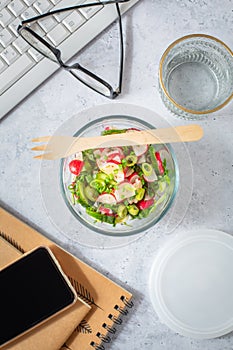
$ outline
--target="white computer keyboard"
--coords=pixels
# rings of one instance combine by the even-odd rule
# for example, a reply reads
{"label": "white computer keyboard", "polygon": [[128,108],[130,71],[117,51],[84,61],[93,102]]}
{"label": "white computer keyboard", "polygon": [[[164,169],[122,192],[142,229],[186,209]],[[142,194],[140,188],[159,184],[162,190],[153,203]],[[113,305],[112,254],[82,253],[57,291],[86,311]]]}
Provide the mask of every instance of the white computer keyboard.
{"label": "white computer keyboard", "polygon": [[[50,9],[62,8],[74,5],[92,2],[87,0],[5,0],[0,0],[0,119],[4,116],[24,98],[59,68],[59,66],[45,58],[34,49],[27,44],[17,33],[17,28],[21,21],[49,11]],[[66,12],[51,16],[44,19],[35,24],[37,30],[41,35],[46,37],[56,46],[62,50],[63,58],[66,61],[80,50],[104,29],[116,19],[116,11],[114,5],[96,6],[73,11],[68,13]],[[139,0],[133,0],[121,5],[122,14]]]}

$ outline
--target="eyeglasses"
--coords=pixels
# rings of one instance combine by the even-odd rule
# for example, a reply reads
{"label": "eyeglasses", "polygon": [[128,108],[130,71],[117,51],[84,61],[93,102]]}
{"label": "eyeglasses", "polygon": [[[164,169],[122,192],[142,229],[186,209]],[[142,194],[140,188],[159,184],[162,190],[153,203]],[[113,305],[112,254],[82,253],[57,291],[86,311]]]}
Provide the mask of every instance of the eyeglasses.
{"label": "eyeglasses", "polygon": [[[124,48],[122,26],[121,14],[119,6],[119,3],[124,3],[130,0],[110,0],[108,1],[103,1],[92,3],[88,3],[50,11],[50,12],[36,16],[26,20],[22,21],[21,25],[18,26],[17,31],[19,35],[41,54],[51,60],[59,64],[61,68],[65,69],[81,82],[93,90],[102,95],[111,99],[113,99],[121,93],[123,73],[124,52]],[[70,65],[65,64],[61,57],[61,51],[33,30],[30,26],[32,23],[49,16],[67,11],[70,11],[88,7],[108,5],[111,4],[115,4],[119,26],[120,51],[119,66],[118,85],[115,89],[107,82],[100,77],[79,64],[77,63]]]}

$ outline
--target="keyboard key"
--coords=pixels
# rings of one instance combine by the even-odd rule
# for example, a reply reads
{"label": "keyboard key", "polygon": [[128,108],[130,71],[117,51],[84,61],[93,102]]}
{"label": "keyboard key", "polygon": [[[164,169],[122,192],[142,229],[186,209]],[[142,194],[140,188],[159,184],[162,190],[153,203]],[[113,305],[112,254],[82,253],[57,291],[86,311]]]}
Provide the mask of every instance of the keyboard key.
{"label": "keyboard key", "polygon": [[[54,7],[54,11],[56,9],[60,9],[69,7],[81,4],[83,3],[83,0],[62,0]],[[54,15],[54,16],[58,22],[60,22],[64,20],[71,12],[69,11],[65,11],[60,13]]]}
{"label": "keyboard key", "polygon": [[58,24],[51,32],[47,34],[47,36],[52,42],[55,46],[57,46],[66,38],[70,35],[69,31],[61,24]]}
{"label": "keyboard key", "polygon": [[0,85],[0,95],[5,91],[14,83],[21,77],[35,64],[27,55],[28,54],[24,54],[9,67],[1,74]]}
{"label": "keyboard key", "polygon": [[35,1],[36,0],[24,0],[24,1],[28,7],[29,6],[32,5]]}
{"label": "keyboard key", "polygon": [[18,36],[17,30],[18,26],[21,22],[19,18],[17,18],[12,22],[10,23],[8,27],[9,27],[9,28],[13,33],[15,36]]}
{"label": "keyboard key", "polygon": [[[96,14],[99,10],[103,8],[103,6],[101,5],[99,6],[93,6],[82,8],[81,7],[80,11],[85,17],[87,19],[91,18],[94,14]],[[90,1],[85,1],[84,4],[89,2]]]}
{"label": "keyboard key", "polygon": [[56,9],[60,9],[69,7],[77,5],[83,4],[84,1],[82,0],[62,0],[53,8]]}
{"label": "keyboard key", "polygon": [[17,50],[20,54],[21,54],[25,52],[26,52],[26,50],[30,48],[30,46],[22,37],[18,37],[12,44]]}
{"label": "keyboard key", "polygon": [[14,18],[10,12],[6,9],[4,8],[0,13],[0,24],[4,27],[6,27]]}
{"label": "keyboard key", "polygon": [[14,39],[15,37],[11,34],[9,30],[5,28],[6,29],[3,29],[0,33],[0,44],[6,48]]}
{"label": "keyboard key", "polygon": [[55,5],[56,5],[62,0],[51,0],[51,2]]}
{"label": "keyboard key", "polygon": [[30,6],[28,9],[21,14],[22,19],[26,20],[27,19],[31,18],[38,15],[38,12],[32,8]]}
{"label": "keyboard key", "polygon": [[59,22],[62,22],[63,20],[64,19],[68,16],[70,12],[69,11],[65,11],[63,12],[59,12],[61,13],[54,14],[54,18]]}
{"label": "keyboard key", "polygon": [[69,16],[64,19],[62,23],[65,25],[70,32],[73,32],[85,22],[85,20],[83,16],[77,11],[73,11]]}
{"label": "keyboard key", "polygon": [[34,6],[39,13],[45,13],[49,11],[53,6],[48,0],[42,0],[40,1],[36,1],[33,6]]}
{"label": "keyboard key", "polygon": [[7,64],[10,65],[19,57],[19,53],[11,46],[9,46],[4,50],[3,50],[0,56],[4,59]]}
{"label": "keyboard key", "polygon": [[45,31],[39,26],[37,22],[34,22],[30,24],[30,27],[34,32],[43,37],[45,35]]}
{"label": "keyboard key", "polygon": [[52,16],[49,16],[49,17],[39,20],[38,23],[45,32],[47,33],[53,29],[58,23]]}
{"label": "keyboard key", "polygon": [[7,67],[7,65],[3,62],[4,61],[0,59],[0,73],[2,73]]}
{"label": "keyboard key", "polygon": [[0,0],[0,10],[1,10],[6,7],[8,3],[10,3],[11,0]]}
{"label": "keyboard key", "polygon": [[16,16],[20,15],[26,8],[26,4],[20,0],[13,0],[8,6],[9,10]]}
{"label": "keyboard key", "polygon": [[44,59],[44,56],[38,52],[38,51],[31,47],[28,51],[28,52],[35,62],[39,62],[43,57]]}

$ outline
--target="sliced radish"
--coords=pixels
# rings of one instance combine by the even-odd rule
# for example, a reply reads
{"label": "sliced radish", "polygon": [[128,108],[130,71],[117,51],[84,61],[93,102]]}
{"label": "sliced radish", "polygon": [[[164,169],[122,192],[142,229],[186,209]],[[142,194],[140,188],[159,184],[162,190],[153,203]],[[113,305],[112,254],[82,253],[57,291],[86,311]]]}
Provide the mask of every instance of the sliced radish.
{"label": "sliced radish", "polygon": [[108,160],[115,159],[115,158],[119,159],[119,162],[121,162],[121,160],[125,157],[123,151],[120,147],[115,147],[117,148],[114,148],[110,151],[104,154],[106,155]]}
{"label": "sliced radish", "polygon": [[154,204],[154,199],[150,199],[148,200],[141,200],[141,201],[137,203],[137,205],[140,210],[144,210],[148,208],[152,205]]}
{"label": "sliced radish", "polygon": [[134,169],[131,167],[126,167],[124,170],[125,177],[127,178],[133,174],[134,173]]}
{"label": "sliced radish", "polygon": [[139,157],[146,153],[148,149],[148,145],[133,145],[132,147],[134,152],[137,157]]}
{"label": "sliced radish", "polygon": [[128,203],[131,204],[137,204],[138,202],[139,201],[135,198],[131,199],[127,199]]}
{"label": "sliced radish", "polygon": [[99,195],[96,201],[96,202],[106,204],[114,204],[112,205],[116,204],[116,199],[114,195],[109,193],[104,193],[100,195]]}
{"label": "sliced radish", "polygon": [[75,175],[79,175],[82,170],[83,166],[84,166],[84,162],[81,160],[77,159],[73,159],[69,164],[69,169],[71,173]]}
{"label": "sliced radish", "polygon": [[157,176],[153,168],[152,171],[151,175],[147,176],[145,174],[143,175],[144,179],[148,182],[153,182],[157,180]]}
{"label": "sliced radish", "polygon": [[119,169],[119,165],[115,163],[110,161],[108,162],[104,161],[106,162],[102,162],[99,167],[101,171],[107,174],[107,175],[112,174],[114,174],[114,171],[118,171]]}
{"label": "sliced radish", "polygon": [[128,180],[131,181],[129,182],[133,184],[137,179],[140,179],[140,177],[135,171],[133,174],[128,177]]}
{"label": "sliced radish", "polygon": [[159,181],[159,187],[158,192],[160,192],[162,194],[165,192],[167,185],[165,181]]}
{"label": "sliced radish", "polygon": [[118,166],[120,165],[115,163],[116,162],[108,161],[110,162],[106,162],[99,165],[100,170],[106,174],[109,175],[111,174],[116,182],[119,183],[123,181],[124,181],[124,173],[122,168]]}
{"label": "sliced radish", "polygon": [[147,162],[146,161],[146,157],[144,153],[143,156],[142,154],[139,158],[138,156],[138,160],[137,163],[140,164]]}
{"label": "sliced radish", "polygon": [[97,156],[96,162],[98,166],[105,162],[112,161],[112,160],[119,163],[118,164],[122,163],[121,162],[120,152],[119,154],[118,150],[114,149],[112,150],[108,148],[106,148],[101,152],[100,156]]}
{"label": "sliced radish", "polygon": [[109,216],[114,216],[114,215],[113,211],[109,208],[101,207],[99,207],[98,211],[102,214]]}
{"label": "sliced radish", "polygon": [[157,160],[158,166],[160,173],[161,174],[163,175],[164,173],[164,168],[162,162],[161,157],[159,152],[155,152],[155,156]]}
{"label": "sliced radish", "polygon": [[115,156],[119,156],[119,152],[116,150],[111,150],[113,151],[109,151],[105,153],[106,152],[103,152],[106,156],[108,159],[109,160],[113,159]]}
{"label": "sliced radish", "polygon": [[114,180],[118,183],[122,183],[120,182],[124,181],[125,177],[124,179],[124,174],[123,170],[120,170],[118,173],[114,174]]}
{"label": "sliced radish", "polygon": [[99,169],[101,170],[102,167],[105,166],[106,162],[103,158],[97,158],[96,161],[96,163]]}
{"label": "sliced radish", "polygon": [[119,184],[117,189],[115,191],[115,195],[117,202],[120,202],[126,199],[134,196],[136,192],[134,186],[129,182],[123,182]]}
{"label": "sliced radish", "polygon": [[142,188],[142,183],[140,179],[139,177],[138,180],[137,178],[133,184],[134,188],[137,189]]}
{"label": "sliced radish", "polygon": [[83,161],[83,156],[82,151],[75,153],[75,155],[74,159],[80,160]]}
{"label": "sliced radish", "polygon": [[117,154],[116,156],[112,158],[107,160],[108,163],[109,161],[119,165],[120,163],[121,165],[121,159]]}
{"label": "sliced radish", "polygon": [[126,130],[128,131],[126,132],[131,131],[142,131],[140,129],[134,128],[130,128]]}
{"label": "sliced radish", "polygon": [[125,156],[122,148],[120,147],[116,147],[115,149],[117,150],[121,159],[123,159]]}
{"label": "sliced radish", "polygon": [[110,157],[111,155],[115,156],[113,155],[119,154],[118,150],[115,148],[104,148],[102,152],[102,155],[105,156]]}

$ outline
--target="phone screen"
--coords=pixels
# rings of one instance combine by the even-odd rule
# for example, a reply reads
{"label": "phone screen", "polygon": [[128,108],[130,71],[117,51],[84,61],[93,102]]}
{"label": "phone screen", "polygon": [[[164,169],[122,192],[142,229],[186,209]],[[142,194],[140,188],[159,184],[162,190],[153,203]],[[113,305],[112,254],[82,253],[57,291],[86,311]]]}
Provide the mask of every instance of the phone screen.
{"label": "phone screen", "polygon": [[40,247],[0,271],[0,315],[1,319],[0,340],[0,346],[36,325],[69,305],[75,300],[75,296],[59,268],[48,249]]}

